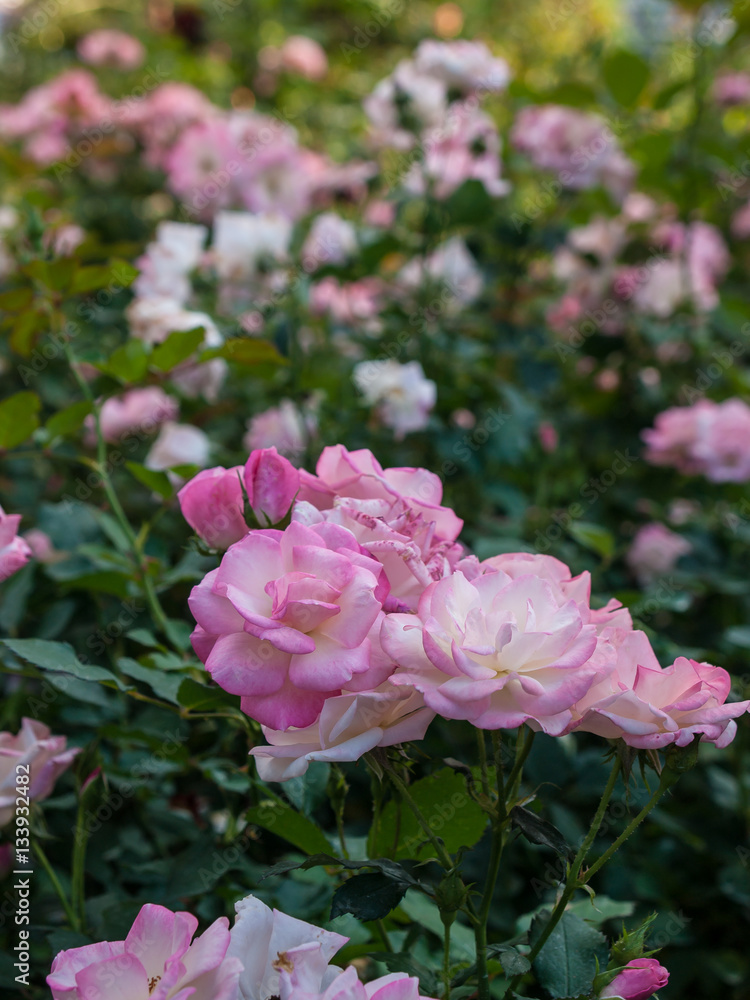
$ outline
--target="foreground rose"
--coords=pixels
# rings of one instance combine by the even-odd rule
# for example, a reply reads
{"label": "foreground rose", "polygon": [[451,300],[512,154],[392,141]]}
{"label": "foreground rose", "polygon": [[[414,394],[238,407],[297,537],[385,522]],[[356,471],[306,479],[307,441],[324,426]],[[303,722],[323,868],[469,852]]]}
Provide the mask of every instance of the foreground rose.
{"label": "foreground rose", "polygon": [[318,992],[326,988],[333,979],[340,974],[340,968],[328,965],[333,956],[350,939],[336,933],[325,930],[272,909],[251,895],[235,904],[236,917],[227,954],[228,959],[240,961],[244,967],[239,979],[239,997],[243,1000],[267,1000],[280,994],[280,969],[293,970],[298,977],[304,977],[309,989]]}
{"label": "foreground rose", "polygon": [[293,520],[309,525],[325,522],[338,524],[348,529],[367,552],[381,563],[386,573],[390,589],[386,610],[394,611],[415,610],[422,592],[432,582],[450,574],[465,550],[459,543],[435,539],[435,523],[409,507],[405,500],[335,498],[333,509],[320,511],[303,500],[295,505]]}
{"label": "foreground rose", "polygon": [[[21,729],[16,735],[6,732],[0,733],[0,827],[12,819],[15,811],[16,787],[20,787],[18,776],[29,776],[29,783],[24,785],[30,798],[38,802],[49,796],[59,775],[68,768],[76,755],[80,752],[80,748],[66,749],[67,739],[63,736],[52,736],[49,728],[39,721],[24,717]],[[24,766],[20,771],[18,765]]]}
{"label": "foreground rose", "polygon": [[631,961],[609,984],[599,995],[600,1000],[612,998],[621,998],[621,1000],[646,1000],[650,997],[659,989],[667,985],[669,978],[669,972],[654,958],[639,958]]}
{"label": "foreground rose", "polygon": [[254,747],[249,753],[255,757],[259,776],[265,781],[284,781],[304,774],[312,761],[342,762],[358,760],[363,754],[378,746],[385,747],[423,738],[435,713],[425,706],[422,695],[408,688],[397,690],[387,682],[373,691],[346,692],[326,700],[319,720],[310,727],[279,732],[264,727],[263,732],[270,745]]}
{"label": "foreground rose", "polygon": [[461,571],[430,586],[423,593],[416,615],[387,614],[380,637],[384,648],[400,667],[391,679],[394,684],[412,685],[424,694],[426,704],[445,718],[466,719],[482,729],[514,728],[527,722],[551,735],[560,735],[571,720],[570,707],[587,692],[599,670],[605,669],[608,645],[604,639],[595,659],[598,642],[596,626],[585,623],[575,600],[560,601],[549,584],[538,576],[526,575],[514,579],[499,569],[479,576],[470,582]]}
{"label": "foreground rose", "polygon": [[429,1000],[420,996],[418,979],[403,973],[392,973],[363,984],[359,980],[354,966],[350,966],[334,979],[327,988],[314,992],[310,989],[310,985],[299,976],[296,969],[290,973],[282,971],[281,977],[280,1000]]}
{"label": "foreground rose", "polygon": [[380,564],[366,554],[350,531],[332,523],[308,527],[293,521],[286,530],[255,530],[229,548],[220,565],[193,589],[189,603],[198,626],[192,636],[194,649],[216,681],[225,690],[242,696],[242,710],[263,724],[279,730],[310,725],[318,718],[326,698],[336,695],[354,675],[366,672],[370,665],[370,631],[378,619],[389,587]]}
{"label": "foreground rose", "polygon": [[442,483],[439,477],[426,469],[409,467],[383,469],[373,454],[367,448],[349,452],[342,444],[323,449],[317,464],[315,477],[303,470],[300,474],[301,484],[299,499],[309,501],[321,511],[332,507],[336,496],[364,500],[402,500],[409,509],[422,515],[426,522],[435,522],[435,540],[455,541],[464,523],[450,508],[441,506]]}
{"label": "foreground rose", "polygon": [[219,1000],[237,1000],[238,980],[244,964],[238,959],[227,955],[230,939],[228,919],[219,918],[191,944],[199,921],[188,912],[173,912],[156,904],[147,904],[142,907],[125,941],[97,943],[60,952],[54,959],[51,972],[47,979],[54,1000],[106,1000],[113,997],[125,997],[129,1000]]}
{"label": "foreground rose", "polygon": [[7,579],[24,566],[32,556],[32,552],[26,541],[18,535],[18,529],[21,519],[21,515],[8,515],[0,508],[0,581]]}
{"label": "foreground rose", "polygon": [[229,469],[219,467],[203,470],[185,484],[178,493],[178,498],[184,518],[205,543],[212,548],[225,549],[248,533],[248,527],[243,515],[244,503],[241,481],[243,470],[240,465]]}
{"label": "foreground rose", "polygon": [[733,740],[737,729],[736,718],[748,711],[750,701],[726,703],[731,687],[731,676],[722,668],[680,657],[669,668],[661,669],[645,633],[614,630],[609,635],[618,651],[615,670],[598,680],[574,707],[574,721],[569,728],[595,733],[609,739],[622,738],[628,745],[643,749],[659,749],[669,745],[686,746],[699,734],[704,742],[712,742],[723,748]]}
{"label": "foreground rose", "polygon": [[260,525],[276,525],[285,518],[299,489],[300,483],[299,473],[286,458],[278,454],[275,447],[257,450],[252,452],[245,466],[244,481],[249,503]]}

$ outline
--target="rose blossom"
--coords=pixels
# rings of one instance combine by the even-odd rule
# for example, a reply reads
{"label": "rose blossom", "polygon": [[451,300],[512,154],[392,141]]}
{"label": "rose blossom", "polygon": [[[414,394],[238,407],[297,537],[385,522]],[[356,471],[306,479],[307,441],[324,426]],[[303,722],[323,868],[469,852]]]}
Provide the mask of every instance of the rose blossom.
{"label": "rose blossom", "polygon": [[77,51],[81,60],[91,65],[100,66],[105,65],[124,70],[134,69],[141,65],[145,56],[145,49],[138,39],[121,31],[110,29],[101,29],[90,32],[78,42]]}
{"label": "rose blossom", "polygon": [[342,691],[341,695],[326,699],[318,722],[306,728],[279,732],[263,726],[263,733],[270,746],[256,746],[249,753],[255,757],[259,775],[263,781],[284,781],[304,774],[312,761],[354,761],[377,746],[384,747],[422,738],[435,714],[425,706],[422,695],[409,688],[398,689],[386,682],[371,690],[356,692]]}
{"label": "rose blossom", "polygon": [[[113,444],[132,431],[145,434],[154,432],[160,424],[177,417],[179,410],[178,402],[157,386],[134,389],[119,397],[111,397],[104,402],[100,410],[99,423],[104,440]],[[90,415],[86,421],[86,426],[94,440],[94,418]]]}
{"label": "rose blossom", "polygon": [[323,265],[342,264],[355,254],[357,249],[357,241],[356,230],[352,223],[340,217],[336,212],[323,212],[314,219],[308,235],[302,247],[301,252],[304,269],[309,272]]}
{"label": "rose blossom", "polygon": [[599,994],[599,1000],[610,1000],[610,998],[620,998],[620,1000],[646,1000],[650,997],[659,989],[667,985],[669,978],[669,972],[654,958],[637,958],[629,962]]}
{"label": "rose blossom", "polygon": [[139,298],[164,298],[176,300],[181,306],[188,300],[191,288],[188,276],[201,262],[208,230],[202,225],[172,221],[161,221],[157,227],[155,240],[147,245],[145,253],[137,261],[140,272],[132,287]]}
{"label": "rose blossom", "polygon": [[243,961],[227,954],[230,943],[229,921],[224,917],[218,918],[206,931],[193,941],[198,921],[192,914],[183,911],[175,913],[161,905],[145,904],[124,941],[102,942],[62,951],[55,958],[46,981],[52,992],[53,1000],[103,1000],[116,994],[132,1000],[178,1000],[189,997],[193,1000],[236,1000]]}
{"label": "rose blossom", "polygon": [[626,556],[627,563],[642,585],[646,585],[655,579],[665,575],[672,570],[680,557],[692,551],[692,546],[686,539],[659,523],[654,522],[639,529]]}
{"label": "rose blossom", "polygon": [[256,897],[249,895],[235,904],[236,918],[230,933],[231,940],[226,956],[245,965],[239,980],[239,1000],[269,1000],[281,993],[280,972],[286,970],[304,976],[309,988],[316,991],[324,990],[342,970],[328,964],[336,952],[348,942],[348,938],[313,925],[276,910],[272,910]]}
{"label": "rose blossom", "polygon": [[654,428],[645,429],[641,435],[647,446],[645,457],[652,465],[671,466],[686,474],[704,474],[711,482],[744,482],[750,479],[750,407],[739,399],[730,399],[718,404],[712,400],[701,399],[691,406],[671,408],[657,415]]}
{"label": "rose blossom", "polygon": [[0,506],[0,581],[7,579],[23,567],[32,555],[31,549],[25,540],[17,534],[22,515],[7,515]]}
{"label": "rose blossom", "polygon": [[301,484],[299,498],[322,510],[331,509],[337,496],[359,500],[373,500],[402,501],[409,510],[421,515],[427,523],[434,522],[434,536],[436,541],[454,542],[463,527],[463,522],[451,509],[440,504],[442,497],[442,482],[437,475],[425,469],[408,467],[383,469],[373,454],[367,448],[349,452],[342,444],[325,448],[319,458],[314,476],[304,470],[300,472]]}
{"label": "rose blossom", "polygon": [[178,137],[191,123],[216,115],[218,111],[200,90],[186,83],[170,81],[158,86],[146,96],[145,100],[124,102],[122,122],[136,132],[145,146],[145,161],[150,167],[163,168],[165,155]]}
{"label": "rose blossom", "polygon": [[45,564],[51,564],[63,558],[64,554],[57,551],[50,537],[43,531],[37,528],[33,528],[26,532],[23,537],[29,546],[33,557],[36,561]]}
{"label": "rose blossom", "polygon": [[267,529],[253,531],[230,547],[219,566],[194,588],[188,602],[198,625],[192,636],[194,649],[216,682],[228,692],[242,696],[242,710],[263,724],[279,730],[312,725],[318,717],[326,698],[334,696],[356,675],[365,673],[371,665],[369,633],[380,619],[388,585],[379,563],[366,554],[350,531],[331,523],[308,527],[294,521],[283,531]]}
{"label": "rose blossom", "polygon": [[413,147],[419,132],[424,127],[439,126],[447,109],[447,88],[444,81],[420,71],[411,60],[403,60],[397,65],[392,74],[379,82],[371,94],[366,97],[363,103],[364,110],[373,128],[373,139],[378,145],[389,146],[404,151]]}
{"label": "rose blossom", "polygon": [[282,45],[280,51],[280,60],[282,68],[311,80],[319,80],[324,78],[328,70],[328,63],[325,51],[319,43],[308,37],[300,35],[295,35],[287,38]]}
{"label": "rose blossom", "polygon": [[167,470],[175,466],[188,464],[203,467],[208,463],[211,443],[207,435],[197,427],[168,421],[163,424],[157,439],[152,446],[144,462],[147,468],[159,471]]}
{"label": "rose blossom", "polygon": [[673,743],[680,747],[689,744],[698,733],[704,741],[724,747],[734,739],[737,727],[734,719],[749,710],[750,701],[725,703],[731,687],[731,677],[724,669],[680,656],[669,668],[662,669],[645,634],[638,631],[609,630],[609,638],[617,650],[616,669],[597,680],[573,708],[573,718],[568,728],[593,733],[608,739],[622,738],[628,745],[642,749],[660,749]]}
{"label": "rose blossom", "polygon": [[312,414],[306,413],[304,416],[291,400],[283,399],[277,407],[273,407],[250,419],[247,424],[247,432],[243,438],[243,445],[249,452],[256,448],[275,447],[281,454],[295,459],[305,452],[309,435],[315,429],[316,423]]}
{"label": "rose blossom", "polygon": [[290,973],[282,969],[281,978],[280,1000],[429,1000],[419,995],[419,980],[404,973],[392,973],[363,984],[359,980],[355,966],[349,966],[346,970],[340,973],[326,989],[321,989],[318,993],[311,992],[309,984],[297,974],[296,968]]}
{"label": "rose blossom", "polygon": [[221,211],[217,213],[214,223],[213,239],[210,256],[220,280],[224,282],[246,281],[255,274],[261,261],[269,259],[275,262],[284,261],[288,254],[293,229],[291,221],[280,214]]}
{"label": "rose blossom", "polygon": [[[23,717],[20,731],[15,735],[9,732],[0,732],[0,826],[4,825],[14,817],[18,782],[18,774],[28,775],[30,780],[24,787],[30,799],[40,801],[49,796],[59,775],[68,768],[76,755],[80,752],[80,748],[66,749],[67,741],[66,736],[52,736],[49,728],[41,722]],[[24,771],[19,771],[19,765],[23,765]]]}
{"label": "rose blossom", "polygon": [[506,88],[511,76],[508,64],[502,59],[494,57],[483,42],[459,40],[448,42],[425,40],[418,45],[415,54],[415,64],[418,71],[441,80],[452,88],[458,88],[467,93],[474,91],[485,92],[497,92]]}
{"label": "rose blossom", "polygon": [[423,287],[425,281],[433,281],[444,285],[451,294],[441,299],[441,306],[449,315],[458,312],[462,305],[470,304],[476,300],[482,291],[483,279],[475,260],[460,237],[453,237],[437,247],[425,260],[415,259],[409,262],[399,273],[397,277],[400,284],[410,290],[416,291]]}
{"label": "rose blossom", "polygon": [[218,549],[225,549],[245,535],[249,530],[244,518],[244,499],[241,485],[242,465],[227,469],[220,467],[203,470],[185,484],[177,494],[183,516],[193,529],[208,546]]}
{"label": "rose blossom", "polygon": [[551,735],[559,735],[572,719],[570,707],[583,696],[604,664],[606,648],[599,650],[596,626],[586,623],[575,600],[560,602],[549,583],[535,575],[523,575],[514,579],[501,570],[481,574],[470,581],[461,571],[430,585],[422,595],[416,615],[386,614],[381,636],[384,649],[399,665],[391,683],[411,685],[424,694],[426,705],[446,718],[466,719],[482,729],[514,728],[527,722]]}
{"label": "rose blossom", "polygon": [[402,364],[391,359],[359,362],[354,368],[353,377],[356,386],[363,394],[367,403],[377,407],[378,415],[384,425],[393,429],[397,440],[401,439],[408,433],[424,429],[429,424],[429,415],[435,404],[437,396],[436,383],[426,378],[420,362],[413,361]]}
{"label": "rose blossom", "polygon": [[281,522],[287,515],[300,488],[300,478],[299,473],[286,458],[278,454],[276,447],[254,450],[248,458],[244,472],[244,481],[249,503],[260,526],[272,526]]}

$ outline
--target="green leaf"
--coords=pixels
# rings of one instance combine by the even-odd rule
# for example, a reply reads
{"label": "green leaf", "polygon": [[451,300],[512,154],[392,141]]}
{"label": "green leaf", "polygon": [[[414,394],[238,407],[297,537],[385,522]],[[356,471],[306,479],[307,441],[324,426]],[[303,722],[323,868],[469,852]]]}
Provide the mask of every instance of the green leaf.
{"label": "green leaf", "polygon": [[0,296],[0,310],[10,312],[20,311],[28,307],[33,300],[33,290],[28,287],[22,287],[3,292]]}
{"label": "green leaf", "polygon": [[248,810],[245,815],[247,821],[284,839],[305,853],[310,854],[330,851],[330,844],[322,831],[310,820],[279,799],[269,798],[259,805]]}
{"label": "green leaf", "polygon": [[520,806],[514,806],[511,811],[511,821],[529,841],[536,844],[549,847],[562,857],[572,858],[574,852],[558,829],[532,811]]}
{"label": "green leaf", "polygon": [[38,412],[41,404],[38,395],[33,392],[25,391],[14,394],[0,403],[0,448],[13,448],[26,440],[39,425]]}
{"label": "green leaf", "polygon": [[[45,312],[31,309],[18,314],[12,327],[10,337],[10,343],[12,350],[24,357],[29,357],[34,343],[39,333],[43,331],[49,331],[49,318]],[[35,367],[34,373],[38,372]]]}
{"label": "green leaf", "polygon": [[102,371],[115,377],[124,383],[132,383],[139,382],[147,372],[149,353],[145,344],[136,338],[132,338],[115,350],[107,361],[95,365]]}
{"label": "green leaf", "polygon": [[115,259],[106,264],[82,267],[77,271],[71,284],[70,290],[72,294],[85,293],[110,286],[113,293],[120,291],[127,287],[138,275],[139,271],[126,261]]}
{"label": "green leaf", "polygon": [[[608,953],[605,936],[571,913],[565,912],[545,943],[533,964],[534,971],[540,984],[546,989],[552,998],[566,998],[588,995],[592,988],[598,965],[601,969],[606,966]],[[531,924],[530,941],[532,947],[541,935],[549,918],[549,911],[545,911]]]}
{"label": "green leaf", "polygon": [[163,372],[169,371],[190,357],[203,342],[205,334],[204,327],[198,327],[187,331],[177,331],[170,333],[166,340],[154,348],[149,359],[149,365]]}
{"label": "green leaf", "polygon": [[230,338],[219,348],[212,349],[201,354],[201,361],[214,357],[222,357],[238,364],[249,366],[271,363],[277,365],[288,364],[287,360],[279,354],[278,350],[271,342],[258,338],[247,338]]}
{"label": "green leaf", "polygon": [[502,944],[500,945],[490,945],[487,953],[498,958],[502,966],[503,971],[506,976],[514,976],[519,974],[523,974],[531,969],[531,965],[527,958],[519,953],[514,947]]}
{"label": "green leaf", "polygon": [[116,676],[106,669],[95,665],[82,663],[77,657],[72,647],[67,643],[38,639],[5,639],[0,641],[16,655],[42,669],[71,675],[81,680],[94,681],[117,687],[123,691],[130,690]]}
{"label": "green leaf", "polygon": [[[432,829],[443,841],[447,850],[452,853],[463,847],[471,847],[482,837],[488,819],[481,807],[468,795],[464,778],[449,768],[443,768],[432,775],[410,785],[410,793]],[[397,800],[391,800],[382,811],[379,824],[371,830],[368,845],[368,854],[372,856],[391,856],[395,858],[418,857],[422,859],[437,856],[434,847],[430,844],[410,810],[405,809]]]}
{"label": "green leaf", "polygon": [[176,673],[166,673],[158,669],[145,666],[133,659],[125,657],[118,659],[117,664],[121,672],[134,679],[150,686],[156,695],[171,703],[179,704],[177,698],[178,692],[184,678]]}
{"label": "green leaf", "polygon": [[615,540],[612,534],[606,528],[594,523],[578,521],[570,524],[567,528],[568,532],[579,544],[606,559],[610,559],[614,553],[615,545]]}
{"label": "green leaf", "polygon": [[174,492],[173,487],[166,473],[149,469],[143,465],[135,462],[125,462],[126,467],[136,480],[151,490],[157,493],[165,499],[171,498]]}
{"label": "green leaf", "polygon": [[45,425],[45,429],[51,438],[64,437],[76,433],[92,409],[90,402],[84,400],[73,404],[61,410],[50,418]]}
{"label": "green leaf", "polygon": [[334,893],[331,910],[331,920],[349,912],[358,919],[365,921],[381,919],[398,906],[410,886],[406,883],[392,879],[379,872],[356,875],[347,880]]}
{"label": "green leaf", "polygon": [[191,678],[184,678],[178,692],[178,703],[189,710],[198,712],[222,709],[229,707],[239,706],[239,697],[230,695],[215,685],[210,686],[199,683]]}
{"label": "green leaf", "polygon": [[602,72],[605,84],[612,95],[622,106],[629,107],[634,105],[650,78],[650,67],[644,59],[635,53],[624,49],[617,49],[607,55],[603,61]]}

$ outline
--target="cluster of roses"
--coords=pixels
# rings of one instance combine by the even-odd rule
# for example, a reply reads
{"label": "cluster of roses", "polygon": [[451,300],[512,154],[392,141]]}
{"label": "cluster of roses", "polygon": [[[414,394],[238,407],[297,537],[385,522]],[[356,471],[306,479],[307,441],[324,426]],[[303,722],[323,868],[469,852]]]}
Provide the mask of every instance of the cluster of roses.
{"label": "cluster of roses", "polygon": [[[202,935],[192,940],[199,922],[190,912],[173,912],[161,905],[145,904],[124,941],[101,942],[60,952],[56,957],[47,980],[54,1000],[104,1000],[114,995],[139,1000],[253,1000],[430,1000],[420,996],[418,980],[403,973],[392,973],[362,984],[353,965],[343,970],[330,961],[349,939],[272,909],[251,895],[235,904],[236,918],[231,930],[227,918],[218,918]],[[642,1000],[667,983],[668,973],[655,959],[643,958],[630,961],[600,993],[600,998]]]}
{"label": "cluster of roses", "polygon": [[750,478],[750,407],[739,398],[730,398],[720,403],[707,399],[700,399],[691,406],[671,408],[657,415],[654,428],[643,430],[642,435],[647,447],[644,458],[653,465],[673,467],[687,475],[702,475],[712,482],[747,482]]}
{"label": "cluster of roses", "polygon": [[723,747],[736,733],[735,718],[747,711],[750,702],[726,703],[731,679],[724,669],[682,657],[662,669],[644,632],[633,630],[629,612],[614,600],[596,611],[590,607],[590,574],[572,577],[568,567],[552,557],[526,553],[502,554],[480,562],[456,542],[463,523],[442,501],[440,478],[423,468],[382,468],[368,450],[349,452],[341,445],[324,449],[314,474],[295,468],[272,449],[252,452],[244,468],[205,470],[184,486],[179,495],[185,518],[209,545],[226,551],[219,566],[194,588],[189,603],[197,623],[192,646],[220,687],[241,697],[242,710],[261,724],[269,745],[252,749],[262,778],[281,781],[303,774],[312,760],[351,761],[373,749],[422,738],[433,716],[466,720],[483,729],[515,728],[523,724],[557,737],[578,729],[649,750],[690,743],[696,735]]}

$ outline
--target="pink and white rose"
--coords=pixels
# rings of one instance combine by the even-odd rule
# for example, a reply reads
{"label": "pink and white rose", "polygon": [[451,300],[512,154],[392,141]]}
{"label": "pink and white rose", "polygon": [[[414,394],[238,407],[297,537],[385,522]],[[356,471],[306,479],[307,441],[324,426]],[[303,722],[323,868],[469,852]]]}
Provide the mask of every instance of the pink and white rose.
{"label": "pink and white rose", "polygon": [[32,551],[27,542],[18,534],[18,530],[22,516],[21,514],[7,515],[0,506],[0,581],[7,579],[23,567],[32,556]]}
{"label": "pink and white rose", "polygon": [[80,752],[80,748],[67,748],[66,736],[52,736],[50,729],[41,722],[23,717],[21,728],[17,734],[6,732],[0,733],[0,826],[4,826],[14,817],[19,774],[28,776],[29,780],[24,786],[30,799],[40,801],[49,796],[58,777],[69,767],[76,755]]}

